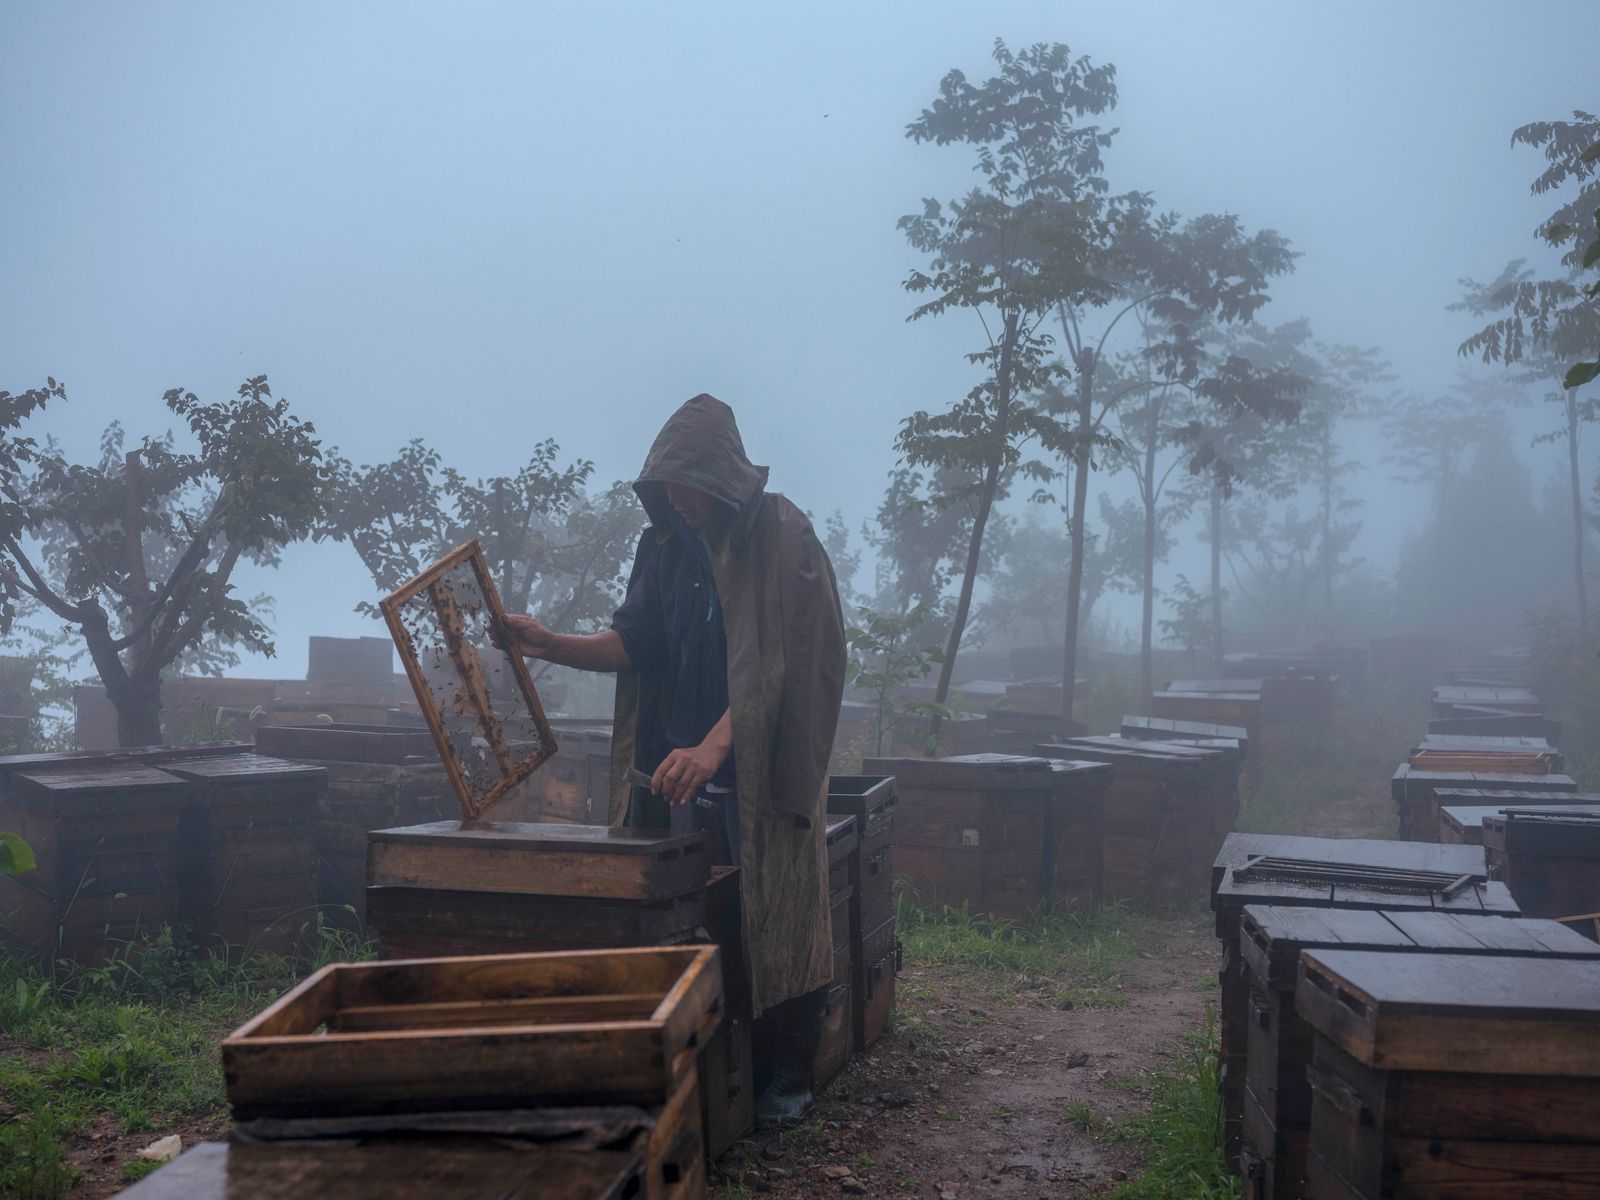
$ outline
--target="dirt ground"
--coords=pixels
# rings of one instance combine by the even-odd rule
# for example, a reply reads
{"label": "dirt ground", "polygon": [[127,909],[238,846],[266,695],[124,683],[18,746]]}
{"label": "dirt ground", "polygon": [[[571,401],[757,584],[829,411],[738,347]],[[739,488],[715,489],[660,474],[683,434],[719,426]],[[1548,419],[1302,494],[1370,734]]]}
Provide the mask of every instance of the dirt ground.
{"label": "dirt ground", "polygon": [[853,1061],[820,1101],[816,1120],[784,1138],[752,1138],[738,1145],[719,1163],[711,1195],[730,1200],[760,1193],[782,1199],[835,1195],[928,1197],[934,1200],[1097,1196],[1139,1167],[1132,1146],[1109,1136],[1110,1123],[1141,1108],[1138,1083],[1183,1036],[1204,1029],[1215,998],[1216,945],[1207,912],[1196,912],[1159,923],[1142,953],[1124,964],[1112,1006],[1058,1008],[1041,993],[999,999],[960,968],[909,963],[899,979],[895,1028],[872,1052]]}

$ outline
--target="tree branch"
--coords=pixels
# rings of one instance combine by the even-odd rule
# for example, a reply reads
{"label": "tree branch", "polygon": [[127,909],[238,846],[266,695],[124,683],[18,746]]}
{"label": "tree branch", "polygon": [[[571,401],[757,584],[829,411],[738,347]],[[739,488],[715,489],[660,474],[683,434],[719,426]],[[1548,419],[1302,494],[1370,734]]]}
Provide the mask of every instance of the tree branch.
{"label": "tree branch", "polygon": [[83,605],[74,605],[56,593],[49,585],[13,539],[5,539],[4,548],[27,576],[32,586],[23,588],[64,620],[81,623],[90,615]]}

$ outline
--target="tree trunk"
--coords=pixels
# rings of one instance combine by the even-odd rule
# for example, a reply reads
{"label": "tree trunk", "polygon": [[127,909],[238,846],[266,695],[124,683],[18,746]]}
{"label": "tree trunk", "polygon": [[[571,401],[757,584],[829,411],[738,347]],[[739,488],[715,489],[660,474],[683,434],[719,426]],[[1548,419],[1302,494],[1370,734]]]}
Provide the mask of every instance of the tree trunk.
{"label": "tree trunk", "polygon": [[1144,508],[1144,538],[1142,552],[1141,692],[1143,705],[1148,705],[1153,688],[1153,624],[1155,545],[1157,526],[1155,483],[1157,421],[1153,421],[1146,443],[1144,458],[1144,483],[1141,489]]}
{"label": "tree trunk", "polygon": [[1586,586],[1584,574],[1584,543],[1585,539],[1578,444],[1579,416],[1574,396],[1570,392],[1566,399],[1568,424],[1569,463],[1573,524],[1573,557],[1579,627],[1585,634],[1588,629]]}
{"label": "tree trunk", "polygon": [[1078,387],[1073,452],[1073,492],[1069,522],[1071,554],[1063,657],[1062,720],[1069,723],[1073,720],[1076,668],[1081,614],[1085,543],[1085,515],[1093,424],[1092,411],[1093,352],[1085,348],[1077,361]]}
{"label": "tree trunk", "polygon": [[144,686],[134,685],[114,693],[107,689],[117,712],[118,737],[119,745],[124,748],[162,744],[161,711],[160,681],[158,677],[154,682]]}
{"label": "tree trunk", "polygon": [[[974,516],[962,581],[936,688],[935,703],[943,707],[947,703],[954,667],[970,609],[981,558],[982,541],[999,483],[1004,448],[1009,434],[1009,413],[1013,356],[1019,328],[1018,313],[1012,312],[1006,316],[996,379],[996,452],[985,469],[977,510]],[[936,712],[930,717],[928,755],[932,756],[942,723],[940,715]]]}
{"label": "tree trunk", "polygon": [[1210,595],[1212,611],[1212,639],[1215,664],[1219,670],[1225,653],[1221,576],[1223,508],[1223,498],[1221,488],[1213,481],[1210,498]]}
{"label": "tree trunk", "polygon": [[1321,562],[1323,581],[1324,619],[1332,630],[1334,557],[1331,541],[1333,494],[1333,448],[1331,436],[1331,426],[1325,425],[1322,438],[1321,489]]}

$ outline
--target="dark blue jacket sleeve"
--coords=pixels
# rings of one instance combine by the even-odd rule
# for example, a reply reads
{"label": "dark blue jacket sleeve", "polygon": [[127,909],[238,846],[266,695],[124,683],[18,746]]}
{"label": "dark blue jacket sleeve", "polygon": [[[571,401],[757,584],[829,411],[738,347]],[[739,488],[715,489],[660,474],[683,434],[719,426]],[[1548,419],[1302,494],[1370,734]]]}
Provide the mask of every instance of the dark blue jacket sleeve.
{"label": "dark blue jacket sleeve", "polygon": [[666,636],[660,585],[660,547],[655,537],[647,530],[638,547],[635,565],[624,600],[614,614],[611,626],[620,636],[634,671],[660,670],[666,660]]}

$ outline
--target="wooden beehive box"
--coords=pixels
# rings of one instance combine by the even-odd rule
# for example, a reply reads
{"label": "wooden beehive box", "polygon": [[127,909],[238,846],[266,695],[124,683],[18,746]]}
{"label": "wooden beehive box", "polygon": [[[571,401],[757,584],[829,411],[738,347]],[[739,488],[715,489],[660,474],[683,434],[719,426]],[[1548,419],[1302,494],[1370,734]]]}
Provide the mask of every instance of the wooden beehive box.
{"label": "wooden beehive box", "polygon": [[989,710],[989,734],[987,750],[993,753],[1030,756],[1033,746],[1041,742],[1052,741],[1087,734],[1087,727],[1076,721],[1066,720],[1058,710],[1038,712],[1018,707],[1009,698],[998,702]]}
{"label": "wooden beehive box", "polygon": [[370,835],[367,901],[368,924],[387,956],[489,951],[500,952],[628,946],[685,941],[705,919],[705,891],[711,870],[706,834],[559,824],[493,823],[469,827],[446,821],[413,827],[376,831]]}
{"label": "wooden beehive box", "polygon": [[1266,755],[1262,739],[1262,705],[1259,691],[1208,690],[1184,691],[1175,683],[1166,690],[1152,693],[1150,704],[1152,715],[1159,718],[1243,728],[1250,752],[1244,767],[1247,776],[1252,782],[1258,778]]}
{"label": "wooden beehive box", "polygon": [[[1225,840],[1213,868],[1212,904],[1221,948],[1219,1032],[1220,1038],[1220,1072],[1229,1165],[1237,1168],[1244,1111],[1249,992],[1240,946],[1240,915],[1247,904],[1271,904],[1312,908],[1401,909],[1515,916],[1521,913],[1502,884],[1489,885],[1482,848],[1390,841],[1234,833]],[[1363,883],[1309,882],[1310,869],[1290,870],[1291,878],[1272,877],[1271,862],[1302,864],[1327,874],[1346,869],[1392,875]],[[1444,897],[1436,890],[1464,877],[1475,882]],[[1398,871],[1417,875],[1408,888],[1391,876]],[[1242,867],[1267,862],[1270,870],[1239,873]]]}
{"label": "wooden beehive box", "polygon": [[180,925],[187,916],[183,822],[191,800],[189,782],[157,767],[84,759],[48,762],[45,769],[12,771],[0,799],[0,827],[20,834],[35,852],[38,868],[19,877],[0,877],[0,928],[9,942],[28,952],[84,964],[97,964],[166,925]]}
{"label": "wooden beehive box", "polygon": [[1107,736],[1076,738],[1036,747],[1036,752],[1048,758],[1108,763],[1113,771],[1104,797],[1103,892],[1107,899],[1176,901],[1197,896],[1203,889],[1208,868],[1218,849],[1216,811],[1220,772],[1231,777],[1231,768],[1220,751],[1202,751],[1190,745],[1129,740]]}
{"label": "wooden beehive box", "polygon": [[899,960],[893,901],[893,858],[894,816],[898,806],[897,781],[891,776],[835,776],[830,777],[827,803],[830,814],[854,816],[858,834],[848,920],[851,946],[854,1043],[857,1051],[873,1046],[885,1030],[892,1010]]}
{"label": "wooden beehive box", "polygon": [[559,744],[555,755],[496,804],[495,818],[502,821],[552,821],[576,824],[603,825],[609,823],[612,733],[610,722],[552,718],[550,724]]}
{"label": "wooden beehive box", "polygon": [[1053,787],[1047,811],[1046,840],[1046,891],[1052,907],[1067,909],[1098,904],[1104,897],[1103,871],[1106,795],[1112,781],[1113,768],[1109,764],[1084,760],[1051,759]]}
{"label": "wooden beehive box", "polygon": [[983,754],[942,759],[866,759],[862,769],[868,774],[896,776],[898,794],[895,823],[895,868],[923,901],[1010,919],[1024,919],[1037,910],[1044,898],[1045,822],[1053,775],[1047,761],[1008,755]]}
{"label": "wooden beehive box", "polygon": [[1242,726],[1147,716],[1123,715],[1119,731],[1123,739],[1205,744],[1227,749],[1232,742],[1237,766],[1242,768],[1250,750],[1248,730]]}
{"label": "wooden beehive box", "polygon": [[1487,815],[1482,822],[1483,845],[1492,875],[1505,882],[1529,915],[1556,918],[1565,918],[1600,913],[1600,809],[1576,810],[1565,813],[1542,813],[1509,808],[1502,813]]}
{"label": "wooden beehive box", "polygon": [[1600,793],[1521,791],[1497,793],[1473,789],[1439,789],[1434,793],[1439,815],[1440,843],[1482,845],[1482,822],[1484,817],[1504,812],[1508,808],[1541,812],[1566,812],[1600,805]]}
{"label": "wooden beehive box", "polygon": [[1307,1194],[1376,1200],[1392,1196],[1528,1198],[1593,1194],[1600,1164],[1600,961],[1478,955],[1412,954],[1320,949],[1303,952],[1294,1008],[1317,1033],[1310,1076],[1313,1098]]}
{"label": "wooden beehive box", "polygon": [[1507,714],[1500,716],[1477,716],[1434,718],[1428,722],[1429,734],[1447,734],[1477,736],[1524,736],[1541,738],[1553,746],[1560,745],[1562,724],[1543,715]]}
{"label": "wooden beehive box", "polygon": [[1531,715],[1542,715],[1544,704],[1535,693],[1524,688],[1505,686],[1476,687],[1447,685],[1434,688],[1432,692],[1433,717],[1445,718],[1485,711]]}
{"label": "wooden beehive box", "polygon": [[199,1144],[118,1195],[120,1200],[303,1200],[313,1197],[339,1197],[345,1200],[417,1200],[448,1195],[455,1200],[642,1200],[646,1192],[642,1157],[636,1149],[579,1150],[555,1143],[514,1145],[486,1136],[437,1135],[429,1137],[386,1138],[364,1143],[329,1139],[267,1144],[208,1142]]}
{"label": "wooden beehive box", "polygon": [[222,1054],[228,1097],[236,1120],[596,1104],[663,1104],[694,1070],[696,1049],[713,1033],[720,1015],[722,984],[716,947],[666,947],[342,964],[322,968],[223,1041]]}
{"label": "wooden beehive box", "polygon": [[833,952],[833,975],[828,987],[814,1066],[814,1086],[819,1089],[831,1081],[848,1062],[855,1039],[854,961],[850,925],[850,914],[854,889],[852,880],[859,869],[858,842],[855,817],[851,815],[830,815],[826,828],[830,894],[830,915]]}
{"label": "wooden beehive box", "polygon": [[168,761],[162,769],[191,783],[191,804],[185,816],[185,833],[192,859],[189,873],[195,934],[201,945],[233,957],[264,949],[286,955],[304,951],[312,944],[317,904],[313,833],[319,802],[326,788],[326,773],[320,768],[251,753]]}
{"label": "wooden beehive box", "polygon": [[1241,915],[1241,948],[1250,995],[1243,1122],[1245,1175],[1257,1184],[1252,1194],[1266,1200],[1304,1197],[1312,1101],[1307,1071],[1312,1059],[1313,1031],[1293,1007],[1301,951],[1326,948],[1380,950],[1395,953],[1441,953],[1600,960],[1600,946],[1553,921],[1429,912],[1393,912],[1248,905]]}
{"label": "wooden beehive box", "polygon": [[1572,792],[1577,790],[1577,783],[1566,774],[1549,773],[1531,777],[1526,774],[1496,772],[1424,770],[1402,762],[1391,779],[1391,796],[1397,806],[1400,838],[1413,841],[1437,841],[1439,836],[1437,792],[1442,789],[1474,789],[1495,793],[1513,792],[1530,789],[1549,792]]}

